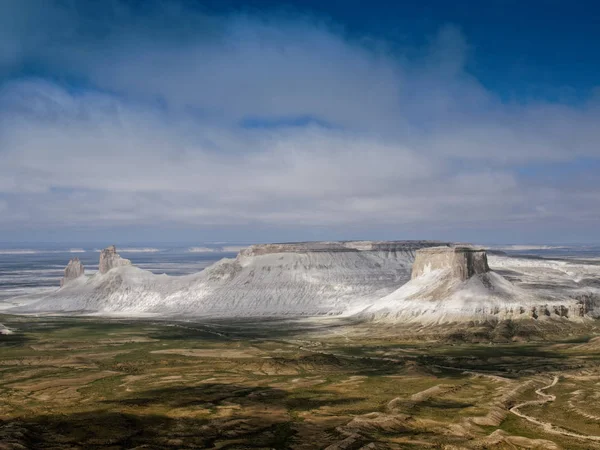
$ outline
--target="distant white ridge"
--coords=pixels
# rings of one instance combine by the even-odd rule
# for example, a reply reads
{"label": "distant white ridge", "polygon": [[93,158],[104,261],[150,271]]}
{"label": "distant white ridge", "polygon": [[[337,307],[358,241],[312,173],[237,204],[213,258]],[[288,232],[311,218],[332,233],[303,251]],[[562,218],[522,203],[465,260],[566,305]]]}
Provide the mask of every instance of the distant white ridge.
{"label": "distant white ridge", "polygon": [[199,246],[201,247],[191,247],[186,250],[190,253],[236,253],[246,248],[248,246],[233,246],[211,247],[205,247]]}
{"label": "distant white ridge", "polygon": [[0,249],[0,255],[22,255],[45,254],[68,253],[85,253],[86,250],[79,248],[72,248],[65,250],[56,250],[34,249]]}
{"label": "distant white ridge", "polygon": [[193,253],[214,253],[218,251],[219,250],[218,248],[200,247],[191,247],[187,249],[188,252]]}
{"label": "distant white ridge", "polygon": [[153,253],[160,252],[161,250],[157,248],[150,248],[146,247],[142,248],[136,248],[129,247],[125,248],[120,248],[121,252],[126,253]]}
{"label": "distant white ridge", "polygon": [[510,250],[515,251],[538,250],[544,250],[565,249],[569,247],[564,246],[540,245],[508,245],[504,246],[500,245],[501,246],[491,246],[489,247],[495,250]]}

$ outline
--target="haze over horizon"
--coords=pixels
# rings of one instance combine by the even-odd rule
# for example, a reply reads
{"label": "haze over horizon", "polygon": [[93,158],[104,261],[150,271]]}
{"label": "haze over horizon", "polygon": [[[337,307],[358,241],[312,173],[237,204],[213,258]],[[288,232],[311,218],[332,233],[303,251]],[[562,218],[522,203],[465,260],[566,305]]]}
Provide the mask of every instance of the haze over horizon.
{"label": "haze over horizon", "polygon": [[250,242],[359,239],[431,239],[496,243],[597,243],[600,223],[600,89],[598,52],[600,29],[594,21],[600,9],[594,2],[535,1],[445,2],[440,0],[390,6],[387,2],[329,1],[135,1],[85,2],[0,0],[0,242]]}

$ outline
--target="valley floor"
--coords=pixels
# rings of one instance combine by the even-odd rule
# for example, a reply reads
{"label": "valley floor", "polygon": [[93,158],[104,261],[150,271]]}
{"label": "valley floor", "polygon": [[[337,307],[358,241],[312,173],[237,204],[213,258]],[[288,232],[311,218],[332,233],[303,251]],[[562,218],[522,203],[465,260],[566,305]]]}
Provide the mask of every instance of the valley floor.
{"label": "valley floor", "polygon": [[118,319],[5,316],[0,321],[14,333],[0,336],[0,449],[174,449],[197,448],[236,449],[428,449],[600,449],[600,337],[600,324],[509,322],[496,326],[447,325],[443,329],[353,324],[336,320],[304,321],[217,321],[201,323]]}

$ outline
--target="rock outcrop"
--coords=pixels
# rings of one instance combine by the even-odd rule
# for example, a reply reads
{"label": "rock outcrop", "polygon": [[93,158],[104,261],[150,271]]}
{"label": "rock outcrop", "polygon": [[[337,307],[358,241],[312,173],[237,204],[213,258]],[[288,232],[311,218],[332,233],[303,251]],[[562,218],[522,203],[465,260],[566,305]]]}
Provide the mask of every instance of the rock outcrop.
{"label": "rock outcrop", "polygon": [[68,282],[77,278],[84,275],[85,270],[84,266],[81,262],[78,257],[75,257],[70,260],[64,271],[64,276],[61,280],[60,285],[62,287]]}
{"label": "rock outcrop", "polygon": [[489,272],[486,252],[484,249],[467,246],[458,246],[452,247],[444,246],[438,247],[422,248],[416,251],[415,260],[413,265],[411,278],[414,279],[420,276],[428,273],[434,270],[447,269],[451,271],[453,277],[465,281],[475,275]]}
{"label": "rock outcrop", "polygon": [[114,245],[111,245],[101,251],[100,255],[99,264],[99,273],[104,274],[114,268],[123,266],[127,266],[131,265],[131,261],[127,259],[121,258],[119,254],[118,254]]}

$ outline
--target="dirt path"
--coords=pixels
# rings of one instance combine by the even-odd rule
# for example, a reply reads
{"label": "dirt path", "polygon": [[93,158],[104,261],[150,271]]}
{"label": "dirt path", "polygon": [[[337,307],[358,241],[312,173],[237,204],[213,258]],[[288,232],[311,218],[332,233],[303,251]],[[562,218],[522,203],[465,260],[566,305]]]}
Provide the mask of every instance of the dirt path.
{"label": "dirt path", "polygon": [[554,386],[558,383],[559,377],[555,376],[551,384],[538,389],[534,392],[542,399],[524,402],[512,407],[509,411],[517,416],[537,425],[541,427],[548,433],[557,434],[592,441],[600,442],[600,436],[590,435],[585,435],[564,430],[548,422],[544,422],[533,417],[522,413],[519,409],[526,406],[537,405],[542,405],[556,400],[556,396],[542,392]]}

